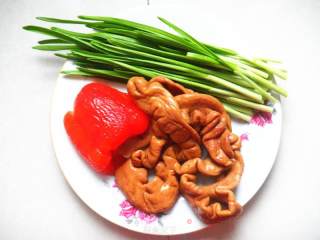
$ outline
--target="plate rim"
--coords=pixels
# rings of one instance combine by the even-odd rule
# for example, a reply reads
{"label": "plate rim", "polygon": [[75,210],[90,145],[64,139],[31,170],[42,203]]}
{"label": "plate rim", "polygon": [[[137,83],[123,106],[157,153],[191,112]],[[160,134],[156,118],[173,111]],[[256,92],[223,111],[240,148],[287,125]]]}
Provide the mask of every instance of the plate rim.
{"label": "plate rim", "polygon": [[[55,100],[58,96],[57,91],[59,83],[64,78],[63,74],[59,74],[57,79],[55,85],[51,102],[50,117],[49,123],[50,125],[50,138],[52,143],[54,154],[60,170],[65,180],[72,190],[81,201],[90,209],[97,215],[111,223],[124,228],[138,233],[150,235],[167,236],[171,236],[178,235],[187,234],[200,231],[205,229],[211,226],[213,224],[208,224],[203,226],[203,227],[196,230],[182,232],[164,233],[159,232],[153,233],[140,230],[140,228],[135,228],[128,224],[126,225],[122,225],[115,221],[111,218],[106,217],[94,208],[90,202],[86,200],[73,184],[69,181],[61,162],[57,149],[56,141],[54,138],[54,127],[53,127],[55,115],[54,106],[56,102]],[[259,186],[252,194],[246,202],[241,206],[244,207],[254,198],[254,196],[258,193],[265,183],[269,176],[277,160],[277,155],[279,151],[282,133],[282,127],[283,119],[281,102],[279,106],[281,112],[281,116],[279,118],[279,123],[280,127],[277,139],[278,139],[276,146],[277,146],[275,150],[272,154],[274,159],[266,176]],[[61,69],[63,69],[68,62],[66,60]],[[241,218],[241,214],[240,216],[236,217],[237,219]]]}
{"label": "plate rim", "polygon": [[[155,236],[173,236],[177,235],[188,234],[200,231],[206,229],[213,224],[208,224],[196,230],[189,231],[168,233],[154,232],[147,232],[143,231],[139,228],[135,228],[129,224],[123,225],[115,221],[111,218],[107,218],[102,214],[98,211],[96,211],[89,201],[86,200],[72,183],[68,179],[58,156],[56,143],[55,142],[53,130],[55,107],[56,100],[57,96],[57,91],[59,83],[64,76],[63,74],[59,73],[56,80],[51,99],[50,110],[50,120],[49,118],[50,134],[51,144],[52,144],[55,157],[57,161],[59,167],[65,180],[69,186],[79,199],[90,209],[96,214],[100,217],[115,225],[119,226],[134,232],[144,234]],[[279,130],[277,136],[277,140],[276,147],[272,154],[272,163],[266,175],[263,180],[245,203],[243,206],[244,207],[254,198],[261,189],[265,183],[273,169],[276,161],[277,161],[277,156],[280,148],[283,130],[283,119],[282,102],[280,97],[279,105],[280,115],[278,121],[279,126]],[[153,6],[136,6],[135,8],[126,9],[132,11],[142,8],[151,7]],[[160,4],[153,7],[161,7],[166,6],[166,4]],[[68,62],[66,60],[60,70],[62,70]],[[241,218],[241,214],[238,218],[237,219]]]}

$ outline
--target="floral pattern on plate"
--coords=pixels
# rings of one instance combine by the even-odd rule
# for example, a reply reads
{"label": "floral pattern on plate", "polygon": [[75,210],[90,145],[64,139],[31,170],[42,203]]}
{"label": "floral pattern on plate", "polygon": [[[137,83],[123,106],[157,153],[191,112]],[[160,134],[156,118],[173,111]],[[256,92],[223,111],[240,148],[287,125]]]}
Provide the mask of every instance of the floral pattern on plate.
{"label": "floral pattern on plate", "polygon": [[243,143],[243,141],[248,141],[249,139],[249,134],[247,133],[243,133],[240,135],[240,139]]}
{"label": "floral pattern on plate", "polygon": [[272,113],[266,112],[256,112],[252,117],[250,123],[254,124],[258,126],[264,127],[267,124],[271,124],[272,122]]}
{"label": "floral pattern on plate", "polygon": [[130,224],[133,222],[136,222],[141,221],[146,223],[147,224],[154,223],[152,222],[158,221],[159,223],[159,221],[158,217],[154,214],[148,214],[142,211],[141,211],[133,206],[132,206],[128,200],[123,200],[120,204],[121,210],[119,214],[121,216],[125,217],[127,222]]}
{"label": "floral pattern on plate", "polygon": [[[147,224],[149,224],[157,221],[161,226],[162,224],[160,219],[161,218],[154,214],[149,214],[142,211],[141,211],[132,205],[131,204],[128,200],[124,199],[119,205],[121,209],[119,213],[119,216],[121,216],[125,218],[127,223],[130,224],[132,223],[139,224],[139,222],[143,222]],[[112,185],[112,188],[117,188],[118,190],[118,187],[115,181],[114,181]]]}

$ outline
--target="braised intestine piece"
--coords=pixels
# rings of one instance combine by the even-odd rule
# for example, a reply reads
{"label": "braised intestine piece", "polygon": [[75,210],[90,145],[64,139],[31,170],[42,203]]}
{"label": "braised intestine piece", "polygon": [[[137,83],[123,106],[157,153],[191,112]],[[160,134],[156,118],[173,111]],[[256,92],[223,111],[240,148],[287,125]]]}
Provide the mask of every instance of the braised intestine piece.
{"label": "braised intestine piece", "polygon": [[172,208],[177,198],[179,190],[179,184],[174,171],[170,170],[162,163],[158,163],[155,169],[155,177],[150,181],[148,181],[148,170],[145,168],[137,168],[132,164],[132,160],[130,158],[118,168],[115,174],[117,184],[126,196],[131,204],[143,211],[149,213],[161,213],[167,211]]}
{"label": "braised intestine piece", "polygon": [[146,132],[141,135],[136,136],[129,139],[123,144],[122,144],[118,150],[118,153],[124,157],[129,159],[132,153],[133,152],[139,149],[142,149],[149,145],[151,140],[152,135],[152,131],[150,126],[149,128]]}
{"label": "braised intestine piece", "polygon": [[[183,113],[184,118],[188,123],[199,131],[202,138],[202,141],[210,156],[216,163],[227,167],[232,164],[233,151],[230,151],[229,139],[231,127],[230,119],[224,110],[223,106],[218,100],[211,96],[203,94],[194,93],[192,94],[185,94],[174,97]],[[226,154],[229,153],[229,156]]]}
{"label": "braised intestine piece", "polygon": [[[233,190],[239,183],[243,169],[243,162],[240,152],[241,142],[239,138],[231,132],[231,122],[221,103],[216,99],[208,95],[196,93],[163,77],[156,77],[148,81],[140,77],[132,77],[128,83],[128,93],[134,97],[139,107],[151,116],[152,120],[148,133],[143,136],[132,139],[123,146],[122,154],[129,159],[116,171],[116,180],[118,185],[133,205],[149,213],[158,213],[169,210],[174,204],[180,191],[203,221],[211,223],[223,220],[236,215],[241,211],[241,207],[236,201]],[[196,178],[200,174],[212,177],[212,184],[206,185],[199,185]],[[148,182],[148,170],[155,168],[156,176]],[[208,157],[201,159],[201,144],[205,147],[208,153]]]}
{"label": "braised intestine piece", "polygon": [[242,208],[239,203],[237,203],[233,190],[239,183],[243,170],[243,161],[240,153],[237,151],[235,154],[236,161],[231,167],[226,175],[221,177],[219,180],[209,185],[201,186],[196,183],[197,179],[196,175],[189,174],[185,174],[181,176],[180,181],[180,190],[184,196],[189,202],[196,211],[203,221],[210,223],[218,222],[237,215],[241,212]]}
{"label": "braised intestine piece", "polygon": [[[211,160],[217,165],[229,172],[225,176],[223,174],[218,181],[206,186],[201,186],[196,183],[197,175],[185,174],[181,175],[180,182],[180,189],[182,193],[195,209],[199,215],[204,221],[211,222],[216,222],[235,215],[241,211],[241,206],[236,202],[234,194],[232,190],[238,185],[243,171],[243,161],[240,152],[241,143],[239,138],[231,132],[231,122],[222,105],[219,101],[212,97],[207,95],[194,93],[195,94],[187,94],[176,96],[175,98],[187,122],[199,131],[201,136],[202,142],[207,150]],[[203,174],[203,171],[198,168],[198,172]],[[208,159],[200,161],[206,161],[208,164]]]}
{"label": "braised intestine piece", "polygon": [[[127,87],[129,94],[134,97],[139,107],[151,116],[157,129],[170,138],[170,140],[179,145],[181,149],[180,156],[185,160],[201,156],[200,141],[200,137],[196,130],[191,127],[183,118],[181,114],[180,109],[172,94],[167,89],[163,87],[162,83],[165,82],[166,85],[171,85],[170,90],[177,89],[176,92],[185,93],[189,92],[182,87],[178,87],[179,85],[163,77],[156,77],[148,82],[144,78],[138,77],[134,77],[129,80]],[[160,135],[155,137],[161,137]]]}
{"label": "braised intestine piece", "polygon": [[[200,138],[196,131],[182,119],[178,106],[172,94],[176,95],[192,92],[176,84],[165,78],[157,77],[148,82],[144,78],[134,77],[129,80],[128,85],[128,93],[135,98],[138,106],[152,117],[152,125],[150,128],[150,132],[141,138],[137,138],[132,140],[123,147],[120,152],[124,156],[128,156],[131,150],[131,156],[122,166],[118,168],[115,175],[117,184],[127,197],[132,204],[144,211],[150,213],[158,213],[166,211],[172,207],[177,198],[179,186],[175,171],[167,167],[166,162],[159,161],[162,149],[168,139],[179,144],[183,150],[185,158],[199,157],[201,153],[199,144]],[[150,181],[148,181],[148,169],[156,168],[156,176]],[[146,138],[150,140],[149,144],[144,147]],[[166,85],[170,90],[170,92],[164,88],[162,84]],[[141,149],[135,149],[135,144],[141,146]]]}

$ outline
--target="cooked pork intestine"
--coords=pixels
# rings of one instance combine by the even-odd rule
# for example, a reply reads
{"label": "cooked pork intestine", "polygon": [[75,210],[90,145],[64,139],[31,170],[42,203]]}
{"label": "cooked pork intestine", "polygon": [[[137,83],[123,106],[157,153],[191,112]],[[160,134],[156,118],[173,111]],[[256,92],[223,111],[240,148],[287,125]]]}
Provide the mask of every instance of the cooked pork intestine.
{"label": "cooked pork intestine", "polygon": [[[164,77],[156,77],[148,81],[141,77],[132,77],[128,83],[128,93],[133,97],[140,108],[151,116],[151,125],[148,132],[142,136],[131,139],[120,152],[127,160],[116,172],[116,180],[120,188],[134,206],[148,213],[159,213],[167,211],[173,206],[180,191],[204,222],[217,222],[236,215],[241,212],[241,207],[236,201],[233,190],[239,183],[243,169],[243,161],[240,153],[241,141],[232,131],[230,118],[219,101],[211,96],[194,92]],[[200,174],[211,177],[213,182],[208,185],[197,184],[197,176]],[[201,145],[208,151],[208,157],[201,159]],[[155,178],[148,180],[148,173],[151,169],[155,169]]]}

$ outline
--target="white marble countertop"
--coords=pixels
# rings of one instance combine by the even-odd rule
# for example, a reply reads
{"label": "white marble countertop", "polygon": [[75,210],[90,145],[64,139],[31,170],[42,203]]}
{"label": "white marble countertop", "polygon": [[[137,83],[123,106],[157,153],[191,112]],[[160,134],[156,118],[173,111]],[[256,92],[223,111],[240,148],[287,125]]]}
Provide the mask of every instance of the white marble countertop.
{"label": "white marble countertop", "polygon": [[[58,167],[52,147],[49,132],[49,116],[51,99],[58,71],[63,64],[62,60],[54,58],[48,54],[39,54],[30,48],[40,37],[21,30],[22,25],[35,23],[34,16],[72,17],[80,14],[111,15],[117,11],[139,5],[155,4],[159,2],[169,4],[173,2],[168,0],[67,0],[1,0],[0,9],[0,191],[0,240],[68,239],[72,240],[127,239],[166,239],[170,237],[155,237],[139,234],[118,227],[98,216],[79,200],[66,183]],[[277,52],[285,62],[289,70],[289,79],[286,85],[290,96],[283,100],[283,135],[276,163],[268,179],[260,191],[245,208],[240,218],[219,224],[197,233],[174,237],[174,239],[222,239],[235,240],[260,239],[302,239],[315,240],[320,239],[320,196],[319,117],[320,76],[317,72],[320,68],[320,1],[313,0],[231,1],[201,1],[196,3],[213,9],[213,18],[215,12],[226,13],[230,10],[243,12],[243,18],[233,25],[236,37],[241,30],[249,34],[248,47],[252,41],[260,41],[261,45],[269,46],[271,52]],[[176,0],[174,4],[182,4],[197,2]]]}

